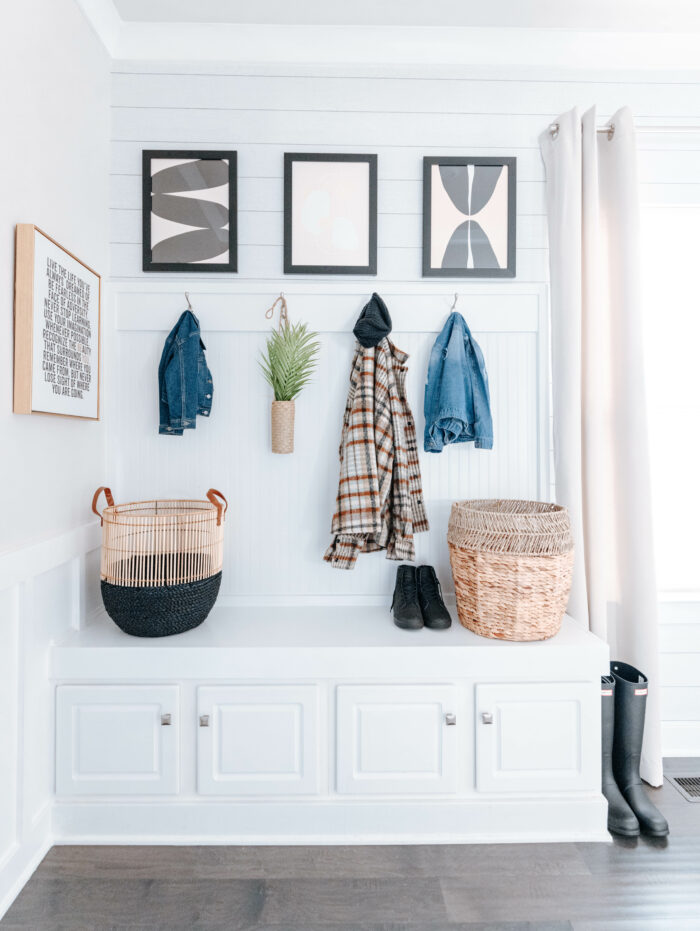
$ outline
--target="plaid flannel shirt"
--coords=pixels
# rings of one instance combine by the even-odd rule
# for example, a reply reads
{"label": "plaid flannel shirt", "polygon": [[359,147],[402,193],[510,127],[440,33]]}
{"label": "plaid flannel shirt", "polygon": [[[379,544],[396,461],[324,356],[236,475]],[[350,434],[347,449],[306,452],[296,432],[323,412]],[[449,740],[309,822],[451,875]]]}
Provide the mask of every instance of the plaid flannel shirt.
{"label": "plaid flannel shirt", "polygon": [[353,361],[340,448],[340,478],[335,512],[332,522],[333,541],[323,558],[336,568],[353,569],[359,553],[386,549],[387,559],[413,560],[415,556],[413,533],[429,530],[424,507],[415,426],[406,398],[405,383],[407,354],[399,350],[385,336],[376,347],[364,348],[358,344]]}

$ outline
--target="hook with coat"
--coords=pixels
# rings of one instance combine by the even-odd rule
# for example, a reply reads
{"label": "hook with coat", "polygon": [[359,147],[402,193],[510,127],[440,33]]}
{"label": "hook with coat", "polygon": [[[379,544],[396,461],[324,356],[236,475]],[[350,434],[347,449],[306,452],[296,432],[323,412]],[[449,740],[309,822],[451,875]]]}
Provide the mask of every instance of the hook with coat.
{"label": "hook with coat", "polygon": [[454,299],[451,307],[450,312],[451,313],[455,311],[459,296],[459,295],[456,291],[454,294]]}
{"label": "hook with coat", "polygon": [[190,301],[189,294],[188,292],[184,292],[188,307],[189,311],[192,311],[193,309],[192,305]]}

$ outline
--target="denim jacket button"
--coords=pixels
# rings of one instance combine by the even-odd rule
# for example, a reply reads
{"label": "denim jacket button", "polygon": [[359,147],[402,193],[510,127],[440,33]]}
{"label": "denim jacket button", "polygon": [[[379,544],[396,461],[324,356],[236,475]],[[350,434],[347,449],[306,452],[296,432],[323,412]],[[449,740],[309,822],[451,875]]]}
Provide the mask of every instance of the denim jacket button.
{"label": "denim jacket button", "polygon": [[207,399],[211,399],[211,394],[207,394],[206,397]]}

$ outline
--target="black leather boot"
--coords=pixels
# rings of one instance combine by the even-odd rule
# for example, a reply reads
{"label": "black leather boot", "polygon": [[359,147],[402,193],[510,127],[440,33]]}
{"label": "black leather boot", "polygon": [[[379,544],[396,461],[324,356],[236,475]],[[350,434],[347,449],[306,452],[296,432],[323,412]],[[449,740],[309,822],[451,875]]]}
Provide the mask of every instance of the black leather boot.
{"label": "black leather boot", "polygon": [[615,719],[613,753],[613,769],[616,782],[624,797],[638,819],[642,833],[656,837],[665,837],[669,834],[668,822],[649,799],[643,787],[640,775],[640,763],[648,682],[646,677],[632,665],[614,661],[611,665],[611,673],[615,681]]}
{"label": "black leather boot", "polygon": [[451,625],[451,617],[443,601],[439,582],[432,566],[424,565],[419,567],[417,571],[418,593],[418,599],[424,623],[426,627],[437,630],[448,629]]}
{"label": "black leather boot", "polygon": [[392,604],[392,609],[395,625],[403,629],[412,630],[420,629],[424,626],[422,614],[418,601],[417,574],[415,567],[410,565],[400,565],[397,570],[396,581]]}
{"label": "black leather boot", "polygon": [[601,681],[602,748],[602,792],[608,802],[608,829],[611,833],[634,838],[640,834],[639,821],[625,800],[615,780],[612,761],[615,718],[615,679],[611,676],[602,676]]}

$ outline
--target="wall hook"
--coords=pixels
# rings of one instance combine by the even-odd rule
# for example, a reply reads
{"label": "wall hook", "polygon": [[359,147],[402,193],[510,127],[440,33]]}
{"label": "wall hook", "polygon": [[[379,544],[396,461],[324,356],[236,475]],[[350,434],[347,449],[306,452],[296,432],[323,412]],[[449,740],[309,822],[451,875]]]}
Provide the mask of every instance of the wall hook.
{"label": "wall hook", "polygon": [[276,305],[280,302],[280,311],[279,328],[288,324],[287,304],[285,299],[284,292],[280,292],[280,295],[275,300],[265,313],[265,317],[268,319],[272,319]]}
{"label": "wall hook", "polygon": [[184,292],[188,307],[188,308],[191,312],[193,309],[190,300],[188,292]]}
{"label": "wall hook", "polygon": [[455,292],[452,306],[450,312],[452,312],[455,310],[458,300],[459,296],[457,292]]}

